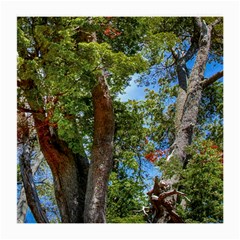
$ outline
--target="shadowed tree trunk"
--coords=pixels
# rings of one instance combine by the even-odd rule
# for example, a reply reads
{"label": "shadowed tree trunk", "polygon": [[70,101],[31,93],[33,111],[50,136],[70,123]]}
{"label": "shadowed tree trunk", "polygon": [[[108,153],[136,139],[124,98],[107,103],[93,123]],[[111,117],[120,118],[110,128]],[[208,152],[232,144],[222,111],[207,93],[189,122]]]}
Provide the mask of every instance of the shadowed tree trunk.
{"label": "shadowed tree trunk", "polygon": [[52,136],[49,131],[48,136],[44,135],[46,132],[42,131],[40,126],[38,129],[39,140],[42,151],[51,169],[54,179],[55,193],[57,202],[59,207],[62,220],[63,223],[83,223],[83,216],[85,196],[87,180],[88,168],[88,162],[86,158],[72,152],[64,141],[60,140],[56,135]]}
{"label": "shadowed tree trunk", "polygon": [[42,99],[38,94],[38,90],[33,81],[31,80],[18,80],[18,86],[22,89],[30,107],[30,109],[25,111],[33,112],[32,114],[41,150],[52,172],[57,203],[60,211],[61,218],[63,223],[83,223],[83,218],[84,206],[88,171],[89,164],[86,157],[72,152],[67,143],[60,139],[59,138],[56,130],[49,126],[49,120],[46,116],[46,114],[42,104]]}

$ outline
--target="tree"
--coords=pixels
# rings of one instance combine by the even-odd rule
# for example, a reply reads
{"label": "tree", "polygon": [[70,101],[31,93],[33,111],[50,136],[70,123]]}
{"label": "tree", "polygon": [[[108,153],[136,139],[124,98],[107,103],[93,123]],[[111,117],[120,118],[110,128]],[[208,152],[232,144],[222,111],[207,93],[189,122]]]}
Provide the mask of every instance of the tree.
{"label": "tree", "polygon": [[[175,124],[175,129],[169,137],[169,127],[165,130],[166,134],[165,141],[167,140],[170,147],[169,156],[166,161],[180,161],[182,168],[186,168],[189,160],[191,159],[191,155],[188,155],[186,149],[192,144],[193,140],[199,133],[200,127],[196,124],[201,124],[200,119],[201,118],[198,114],[200,109],[202,110],[201,114],[212,112],[211,107],[207,109],[201,109],[201,104],[210,100],[202,97],[209,86],[212,86],[212,89],[219,88],[215,82],[223,76],[223,71],[218,72],[206,79],[205,74],[206,65],[214,61],[222,65],[222,18],[208,18],[204,19],[197,17],[195,18],[168,18],[160,20],[161,24],[154,28],[156,37],[161,41],[165,37],[167,46],[163,58],[163,62],[157,66],[155,64],[149,74],[153,72],[158,76],[160,75],[159,84],[167,85],[168,91],[170,94],[175,92],[175,84],[173,80],[177,80],[178,91],[176,103],[173,109],[175,112],[174,116]],[[179,171],[172,171],[171,180],[168,180],[169,185],[178,184],[180,177]],[[166,207],[159,218],[163,222],[169,222],[168,216],[164,221],[162,217],[170,215]],[[160,108],[160,111],[167,108],[167,113],[161,114],[168,117],[171,116],[172,103],[165,108]],[[160,48],[156,52],[156,48],[154,48],[150,57],[152,59],[161,52]],[[221,131],[222,122],[220,117],[218,128]],[[167,41],[169,35],[173,35],[172,41]],[[158,119],[167,126],[163,118]],[[161,167],[166,173],[166,165]],[[156,157],[156,150],[152,154]],[[171,80],[172,86],[167,82]],[[167,122],[172,126],[171,120]],[[223,109],[220,103],[219,109]],[[219,100],[222,102],[222,95]],[[161,146],[161,139],[158,145]],[[159,91],[163,91],[162,86]],[[157,118],[156,113],[153,118]],[[188,66],[193,64],[192,68]],[[221,142],[221,138],[217,140]]]}
{"label": "tree", "polygon": [[188,149],[188,153],[192,156],[187,168],[182,174],[182,187],[187,194],[190,200],[186,207],[185,211],[181,211],[181,206],[179,206],[181,212],[186,222],[219,223],[223,223],[223,153],[221,149],[211,141],[207,140],[208,141],[199,142],[193,146]]}
{"label": "tree", "polygon": [[[177,105],[176,110],[176,124],[175,122],[176,135],[175,140],[171,149],[174,153],[181,161],[183,165],[186,165],[188,160],[186,153],[185,148],[192,143],[193,130],[197,122],[198,112],[203,90],[205,88],[223,76],[223,71],[217,73],[208,79],[204,79],[204,74],[210,51],[211,45],[212,29],[223,19],[219,18],[213,22],[208,24],[200,18],[195,18],[196,26],[199,30],[200,37],[198,41],[198,44],[194,41],[184,56],[179,59],[173,52],[177,62],[177,70],[179,85],[181,89],[178,95]],[[186,69],[186,62],[192,58],[194,53],[196,53],[196,59],[190,75],[188,80]]]}
{"label": "tree", "polygon": [[[41,150],[51,169],[54,178],[55,194],[63,222],[105,222],[105,209],[107,184],[112,165],[112,156],[114,124],[112,101],[112,96],[126,85],[130,75],[145,68],[146,64],[139,54],[131,57],[126,55],[135,53],[130,43],[126,49],[123,38],[122,44],[110,46],[109,42],[120,34],[114,30],[116,36],[108,38],[110,34],[106,34],[106,29],[115,29],[116,19],[110,20],[103,18],[29,18],[18,18],[18,99],[24,98],[24,105],[19,102],[18,111],[32,113]],[[124,25],[127,29],[131,23],[123,17],[117,24],[121,27],[121,35],[125,35]],[[89,150],[91,144],[91,163],[89,169],[89,161],[84,147]],[[90,124],[88,133],[83,127],[85,123]],[[109,92],[109,87],[113,86],[112,93]],[[92,142],[84,145],[84,140]],[[120,52],[116,52],[119,48]]]}
{"label": "tree", "polygon": [[[140,17],[67,17],[59,18],[27,17],[18,19],[18,111],[30,114],[34,121],[34,126],[41,150],[51,170],[54,181],[55,195],[62,222],[106,222],[106,200],[109,185],[110,196],[114,196],[114,189],[122,189],[124,183],[131,183],[134,178],[138,183],[130,198],[137,199],[135,193],[140,194],[139,187],[144,187],[142,169],[144,162],[157,163],[159,158],[167,158],[170,167],[176,161],[182,170],[186,168],[191,157],[186,150],[188,146],[201,138],[210,139],[221,144],[222,124],[222,110],[221,100],[216,100],[222,96],[222,83],[218,81],[223,75],[222,70],[207,78],[205,71],[207,64],[216,63],[222,66],[222,18],[214,18],[186,17],[182,18]],[[131,74],[142,73],[137,81],[148,86],[155,85],[159,91],[147,90],[146,101],[120,103],[117,97],[129,84]],[[169,176],[169,183],[179,185],[180,177]],[[133,200],[129,213],[138,205]],[[162,218],[161,222],[168,222],[170,217]],[[215,124],[211,123],[211,116],[215,117]],[[213,105],[209,102],[213,96],[215,100]],[[176,198],[175,192],[169,196]],[[128,215],[122,211],[122,217]],[[207,135],[205,130],[213,134]]]}
{"label": "tree", "polygon": [[146,187],[147,172],[145,168],[147,163],[142,157],[145,146],[145,137],[147,133],[147,129],[144,125],[144,112],[143,103],[132,100],[130,100],[124,103],[118,102],[114,102],[115,116],[115,132],[113,164],[113,169],[110,177],[108,193],[107,210],[107,218],[108,222],[112,223],[121,222],[119,223],[138,222],[144,222],[144,219],[141,213],[142,206],[146,204],[146,197],[144,191]]}

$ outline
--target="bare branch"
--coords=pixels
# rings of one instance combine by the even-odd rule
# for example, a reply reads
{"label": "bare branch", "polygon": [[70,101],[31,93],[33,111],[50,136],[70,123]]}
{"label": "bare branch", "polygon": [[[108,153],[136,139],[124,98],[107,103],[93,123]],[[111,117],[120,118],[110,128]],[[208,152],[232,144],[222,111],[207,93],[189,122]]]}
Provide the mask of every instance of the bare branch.
{"label": "bare branch", "polygon": [[147,212],[144,210],[147,209],[149,210],[149,208],[143,206],[142,209],[143,212],[145,216],[148,216]]}
{"label": "bare branch", "polygon": [[216,81],[222,77],[223,77],[223,71],[221,71],[215,74],[209,78],[205,80],[202,82],[201,83],[202,87],[205,88],[212,84]]}
{"label": "bare branch", "polygon": [[146,210],[149,211],[149,207],[142,206],[142,209],[140,210],[134,210],[132,211],[138,213],[143,212],[145,216],[148,216],[148,212],[147,214]]}
{"label": "bare branch", "polygon": [[[183,195],[184,197],[185,194],[174,189],[175,190],[167,191],[169,192],[165,192],[161,194],[160,193],[158,200],[162,200],[169,196],[177,194],[178,195]],[[155,200],[154,198],[153,200]]]}

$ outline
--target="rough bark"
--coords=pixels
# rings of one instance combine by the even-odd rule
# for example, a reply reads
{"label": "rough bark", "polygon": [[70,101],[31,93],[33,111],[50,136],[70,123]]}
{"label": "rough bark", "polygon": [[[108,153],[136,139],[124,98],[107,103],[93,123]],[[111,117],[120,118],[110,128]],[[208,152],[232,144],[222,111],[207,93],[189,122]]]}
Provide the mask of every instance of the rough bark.
{"label": "rough bark", "polygon": [[178,79],[178,83],[179,87],[177,100],[176,103],[176,109],[177,109],[175,117],[175,133],[177,133],[178,132],[180,127],[184,109],[184,105],[186,101],[187,95],[187,91],[189,79],[189,75],[186,63],[193,58],[197,51],[199,46],[198,47],[199,36],[200,34],[195,22],[193,21],[194,28],[195,30],[191,40],[191,44],[188,50],[184,55],[180,57],[174,50],[171,50],[176,63],[176,70]]}
{"label": "rough bark", "polygon": [[[28,205],[26,197],[26,195],[24,187],[22,187],[19,198],[17,205],[17,222],[20,223],[24,223],[26,216]],[[33,166],[31,166],[32,175],[34,176],[38,168],[42,161],[42,159],[41,157],[37,157],[35,161]]]}
{"label": "rough bark", "polygon": [[[204,78],[204,74],[208,57],[211,41],[211,35],[212,25],[208,25],[200,18],[196,18],[196,25],[198,26],[200,33],[200,37],[199,41],[197,54],[194,66],[188,79],[186,83],[187,85],[186,90],[180,86],[181,88],[180,96],[178,98],[176,114],[176,135],[174,143],[171,148],[172,152],[174,152],[174,156],[178,157],[184,167],[187,163],[187,155],[185,150],[187,146],[191,145],[193,135],[193,131],[195,126],[197,122],[198,111],[202,94],[203,87],[201,83]],[[178,71],[179,80],[182,79],[180,69]]]}
{"label": "rough bark", "polygon": [[114,126],[114,117],[112,101],[106,81],[104,75],[98,77],[98,83],[94,88],[92,92],[92,96],[94,112],[94,132],[91,163],[89,170],[88,181],[85,205],[84,221],[87,223],[105,223],[106,219],[105,214],[106,206],[107,186],[110,173],[112,168],[113,148]]}
{"label": "rough bark", "polygon": [[[183,168],[188,164],[188,157],[186,153],[186,147],[192,143],[194,128],[197,122],[197,117],[203,89],[211,84],[222,76],[224,72],[220,72],[208,79],[204,80],[204,74],[211,44],[211,33],[212,29],[222,18],[217,19],[214,23],[207,25],[201,18],[197,17],[195,20],[195,27],[198,28],[198,33],[194,37],[190,47],[186,54],[179,59],[176,53],[172,51],[174,57],[177,64],[177,73],[179,84],[179,90],[176,104],[175,127],[175,140],[170,149],[171,153],[167,160],[170,161],[172,156],[178,158],[182,164]],[[158,214],[156,218],[158,222],[171,222],[178,221],[178,218],[172,218],[170,212],[172,208],[174,212],[174,200],[171,205],[171,208],[163,207],[164,203],[163,201],[154,211]],[[186,62],[190,60],[196,53],[196,59],[192,71],[189,77],[186,66]],[[179,176],[172,176],[176,179],[175,183],[179,181]],[[169,184],[171,191],[177,191],[172,188],[172,184]],[[185,199],[181,202],[185,205]]]}
{"label": "rough bark", "polygon": [[177,73],[179,81],[179,87],[177,100],[176,105],[176,109],[177,109],[175,117],[175,132],[178,132],[181,124],[181,121],[184,108],[184,104],[186,100],[187,96],[187,74],[185,68],[186,70],[186,64],[184,63],[182,63],[177,66]]}
{"label": "rough bark", "polygon": [[66,142],[65,142],[58,137],[56,129],[50,129],[49,122],[46,116],[41,98],[38,94],[38,90],[33,81],[29,80],[22,80],[17,82],[18,84],[24,92],[24,94],[33,113],[34,124],[36,129],[41,150],[52,172],[54,182],[55,194],[61,217],[63,223],[82,223],[83,221],[84,204],[87,181],[88,170],[89,164],[87,158],[78,154],[73,153]]}

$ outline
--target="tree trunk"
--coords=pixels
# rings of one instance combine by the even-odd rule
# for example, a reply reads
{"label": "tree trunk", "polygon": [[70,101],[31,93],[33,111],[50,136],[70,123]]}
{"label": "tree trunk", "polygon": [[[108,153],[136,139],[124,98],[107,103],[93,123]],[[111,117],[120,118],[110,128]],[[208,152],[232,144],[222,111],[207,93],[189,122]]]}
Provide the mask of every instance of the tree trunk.
{"label": "tree trunk", "polygon": [[32,212],[35,219],[38,223],[47,223],[49,222],[46,216],[46,214],[43,210],[40,203],[33,178],[32,170],[30,166],[31,153],[31,149],[30,145],[27,143],[22,145],[22,152],[19,158],[20,164],[21,173],[23,181],[24,188],[26,193],[27,202]]}
{"label": "tree trunk", "polygon": [[[24,223],[26,216],[26,214],[28,206],[27,202],[26,195],[24,187],[22,187],[19,199],[17,205],[17,222],[20,223]],[[31,166],[32,175],[34,176],[40,164],[41,164],[42,158],[38,157],[37,157],[35,161],[33,166]]]}
{"label": "tree trunk", "polygon": [[41,97],[38,94],[38,90],[33,81],[31,80],[23,80],[18,82],[18,84],[22,89],[30,107],[30,111],[32,113],[37,134],[41,150],[52,172],[54,182],[55,194],[61,217],[63,223],[83,223],[83,217],[87,179],[89,164],[87,158],[78,154],[73,153],[71,149],[69,148],[67,143],[57,137],[56,129],[50,129],[45,113]]}
{"label": "tree trunk", "polygon": [[40,146],[45,158],[50,166],[53,176],[54,180],[55,194],[63,224],[64,223],[83,223],[83,217],[85,196],[87,180],[88,170],[88,162],[87,158],[78,154],[73,153],[66,143],[58,138],[57,134],[52,134],[48,126],[43,126],[41,121],[33,114],[38,135],[39,139]]}
{"label": "tree trunk", "polygon": [[106,223],[106,206],[107,186],[110,173],[112,168],[113,148],[114,126],[114,117],[112,101],[106,81],[104,75],[98,77],[98,83],[94,88],[92,92],[93,105],[94,109],[94,132],[91,162],[89,171],[86,197],[85,206],[84,221],[87,223]]}
{"label": "tree trunk", "polygon": [[[185,90],[180,84],[180,89],[178,98],[177,102],[176,119],[175,123],[176,135],[174,143],[171,148],[173,155],[177,157],[181,162],[184,167],[187,163],[187,155],[185,150],[187,146],[191,145],[193,135],[193,131],[195,126],[197,122],[198,111],[202,94],[203,87],[201,83],[204,78],[204,74],[208,57],[210,47],[211,39],[211,33],[212,27],[210,24],[209,26],[203,21],[199,18],[195,18],[200,31],[200,36],[198,49],[195,63],[188,80],[185,80]],[[179,83],[185,77],[181,77],[181,67],[178,70]]]}
{"label": "tree trunk", "polygon": [[[178,59],[177,55],[173,51],[173,56],[177,63],[177,72],[179,84],[179,90],[176,104],[175,127],[175,140],[170,149],[171,151],[168,161],[173,157],[178,158],[184,169],[188,162],[188,157],[186,151],[186,147],[192,143],[194,128],[197,122],[198,112],[202,95],[203,88],[207,86],[209,82],[216,81],[217,77],[221,77],[223,73],[218,73],[216,77],[214,76],[208,80],[203,81],[211,43],[211,33],[213,26],[217,24],[221,19],[217,19],[214,23],[207,25],[204,20],[202,21],[200,17],[195,18],[196,24],[198,26],[200,34],[199,43],[193,42],[188,51],[182,58]],[[158,207],[157,216],[158,221],[163,222],[169,222],[169,210],[165,207],[162,212],[158,209],[163,206],[162,202]],[[197,53],[196,60],[190,75],[189,77],[186,66],[186,62],[192,58],[196,52]],[[169,182],[168,187],[173,191],[177,191],[171,186],[179,181],[179,176],[174,176],[165,182]],[[172,204],[172,208],[174,209],[174,204]]]}

